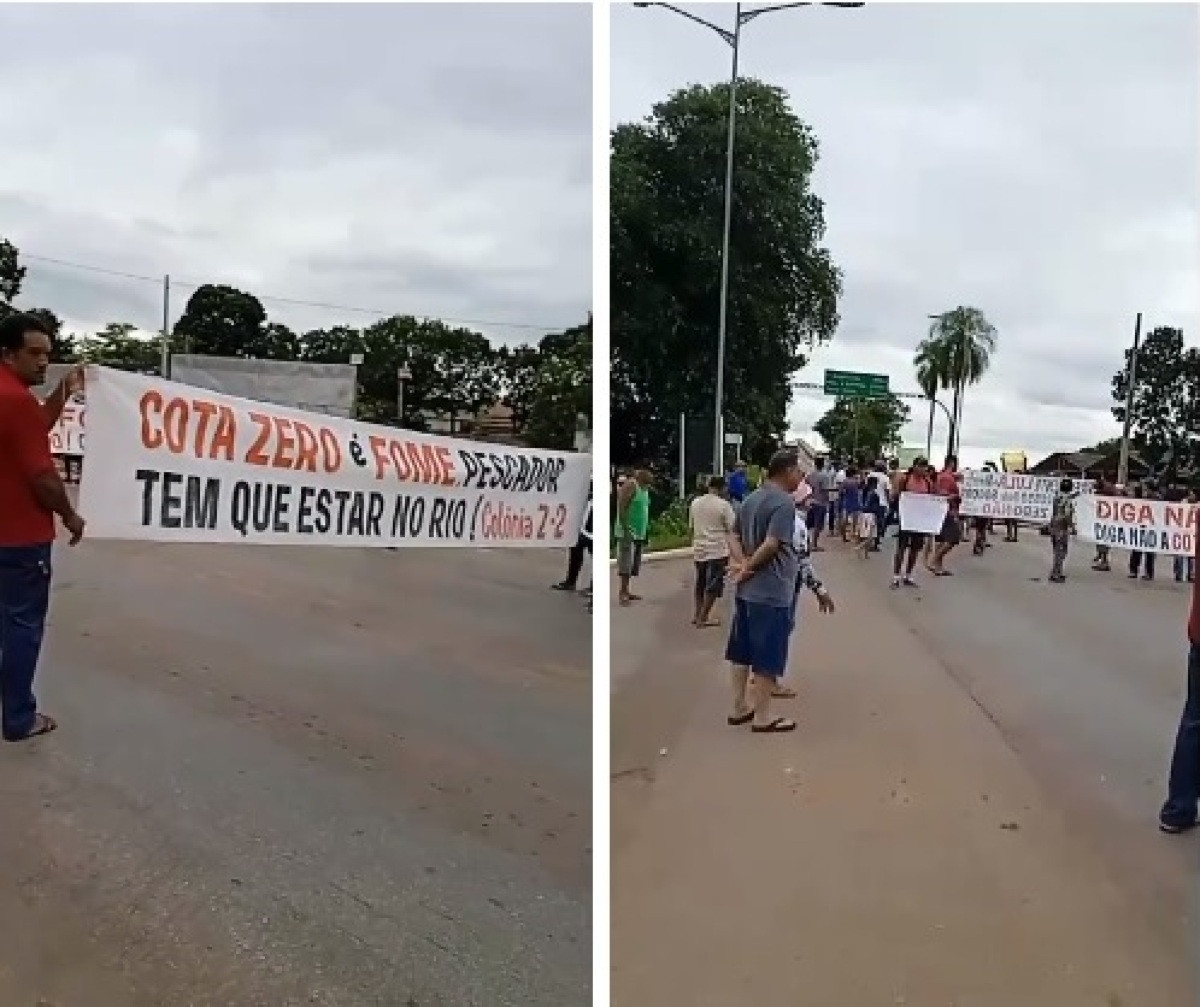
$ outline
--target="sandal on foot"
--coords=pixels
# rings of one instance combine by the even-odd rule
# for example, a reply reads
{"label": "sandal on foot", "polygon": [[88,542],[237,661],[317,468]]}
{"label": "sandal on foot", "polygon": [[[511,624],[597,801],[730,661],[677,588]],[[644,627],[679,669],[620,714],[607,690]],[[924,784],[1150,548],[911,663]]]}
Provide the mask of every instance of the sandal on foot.
{"label": "sandal on foot", "polygon": [[751,710],[741,715],[731,716],[727,717],[727,724],[730,726],[742,726],[750,722],[754,716],[754,711]]}
{"label": "sandal on foot", "polygon": [[58,728],[58,724],[54,719],[46,715],[40,713],[35,715],[35,719],[33,727],[26,734],[16,737],[4,739],[11,742],[20,742],[51,733]]}
{"label": "sandal on foot", "polygon": [[784,733],[796,730],[797,726],[796,722],[785,718],[777,718],[770,723],[762,726],[756,725],[751,726],[754,733]]}
{"label": "sandal on foot", "polygon": [[793,699],[797,698],[798,693],[794,690],[786,687],[782,687],[772,691],[772,698],[779,699]]}
{"label": "sandal on foot", "polygon": [[696,624],[698,628],[704,628],[719,627],[721,624],[719,619],[713,619],[711,618],[703,622],[697,623]]}

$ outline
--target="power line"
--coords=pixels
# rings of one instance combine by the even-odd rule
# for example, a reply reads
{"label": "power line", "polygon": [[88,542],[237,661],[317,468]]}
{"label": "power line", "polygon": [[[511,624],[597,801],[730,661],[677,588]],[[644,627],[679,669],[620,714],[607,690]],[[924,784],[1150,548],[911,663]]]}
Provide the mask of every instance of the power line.
{"label": "power line", "polygon": [[[22,259],[116,277],[152,283],[161,288],[164,278],[144,275],[20,251]],[[384,318],[395,316],[398,312],[365,307],[313,301],[275,295],[257,294],[251,295],[262,302],[369,315]],[[556,331],[567,326],[479,319],[471,319],[429,315],[416,316],[457,325],[514,329],[543,332]],[[177,277],[171,275],[172,286],[186,287],[193,290],[209,284]]]}

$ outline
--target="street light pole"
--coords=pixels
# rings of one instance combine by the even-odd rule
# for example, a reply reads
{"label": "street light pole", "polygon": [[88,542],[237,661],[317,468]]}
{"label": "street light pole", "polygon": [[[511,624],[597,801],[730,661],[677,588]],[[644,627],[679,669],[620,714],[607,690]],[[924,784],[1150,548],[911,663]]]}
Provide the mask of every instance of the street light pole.
{"label": "street light pole", "polygon": [[1138,356],[1140,348],[1142,321],[1142,313],[1138,312],[1136,316],[1134,337],[1127,374],[1127,387],[1122,435],[1120,446],[1117,482],[1122,487],[1127,484],[1132,420],[1132,414],[1137,373]]}
{"label": "street light pole", "polygon": [[[744,25],[761,15],[814,4],[810,1],[782,3],[746,10],[740,2],[736,4],[734,27],[731,31],[669,3],[653,2],[635,2],[634,6],[640,8],[659,7],[706,27],[718,35],[732,48],[732,60],[729,96],[722,238],[720,254],[719,309],[717,341],[713,458],[715,475],[724,472],[724,382],[728,308],[729,269],[736,127],[736,106],[741,30]],[[833,7],[854,8],[865,6],[862,2],[830,2],[816,5]]]}
{"label": "street light pole", "polygon": [[730,40],[732,59],[729,95],[726,162],[724,189],[723,227],[720,260],[719,311],[717,341],[717,362],[715,388],[714,421],[714,474],[724,474],[724,421],[723,412],[725,360],[728,308],[729,269],[736,125],[736,103],[741,29],[743,22],[742,6],[739,2],[736,6],[735,28]]}

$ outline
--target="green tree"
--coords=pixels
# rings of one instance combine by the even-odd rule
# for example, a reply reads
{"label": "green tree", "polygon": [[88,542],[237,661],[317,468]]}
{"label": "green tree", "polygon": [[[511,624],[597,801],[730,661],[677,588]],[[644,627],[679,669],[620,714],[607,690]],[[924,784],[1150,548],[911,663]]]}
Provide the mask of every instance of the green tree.
{"label": "green tree", "polygon": [[[1136,376],[1131,414],[1131,439],[1134,448],[1143,461],[1156,469],[1169,465],[1184,469],[1194,469],[1200,462],[1200,454],[1197,450],[1200,433],[1200,351],[1193,347],[1186,347],[1182,331],[1172,327],[1157,327],[1142,340],[1137,359]],[[1125,352],[1125,365],[1112,378],[1113,414],[1118,423],[1124,423],[1126,415],[1126,400],[1131,349]]]}
{"label": "green tree", "polygon": [[26,268],[20,265],[18,249],[8,240],[0,238],[0,306],[9,310],[1,313],[11,313],[13,303],[19,295],[26,275]]}
{"label": "green tree", "polygon": [[270,359],[278,343],[268,336],[265,311],[259,300],[252,295],[228,286],[206,284],[197,288],[189,299],[183,313],[173,329],[173,343],[180,352],[217,356]]}
{"label": "green tree", "polygon": [[952,391],[952,427],[950,436],[951,450],[957,452],[966,387],[979,383],[987,371],[997,347],[998,333],[980,309],[960,306],[934,317],[927,336],[918,344],[914,359],[917,381],[923,392],[931,399],[938,390]]}
{"label": "green tree", "polygon": [[362,334],[360,330],[349,326],[335,326],[327,329],[310,330],[299,337],[297,351],[299,359],[307,362],[333,364],[348,364],[352,354],[362,352]]}
{"label": "green tree", "polygon": [[159,374],[161,367],[161,342],[157,339],[151,339],[139,334],[135,326],[129,323],[109,323],[102,331],[79,341],[79,351],[81,356],[91,362],[122,370],[146,374]]}
{"label": "green tree", "polygon": [[549,449],[568,450],[573,448],[578,417],[583,416],[590,421],[592,413],[592,325],[590,319],[585,325],[570,329],[554,339],[543,340],[542,347],[550,347],[541,351],[524,437],[531,446]]}
{"label": "green tree", "polygon": [[912,411],[898,396],[890,395],[869,399],[837,399],[834,405],[812,427],[826,443],[830,452],[842,458],[858,458],[864,456],[872,460],[882,457],[886,449],[895,449],[901,442],[901,430],[909,420]]}
{"label": "green tree", "polygon": [[280,323],[269,322],[264,326],[259,348],[263,359],[280,360],[297,360],[299,356],[299,338],[289,327]]}
{"label": "green tree", "polygon": [[528,420],[537,387],[538,373],[542,355],[540,347],[523,344],[514,347],[502,346],[497,352],[496,366],[503,391],[502,400],[512,411],[514,427],[518,433],[523,431]]}
{"label": "green tree", "polygon": [[[472,417],[499,400],[499,381],[496,352],[482,333],[398,314],[361,330],[344,327],[310,331],[299,340],[300,358],[314,362],[347,363],[353,353],[363,354],[363,362],[359,367],[359,416],[372,422],[393,423],[399,421],[412,429],[426,429],[428,417]],[[404,386],[404,418],[397,418],[400,369],[406,369],[410,375]]]}
{"label": "green tree", "polygon": [[1099,441],[1095,444],[1081,448],[1079,453],[1091,453],[1095,454],[1106,455],[1120,450],[1121,440],[1120,436]]}
{"label": "green tree", "polygon": [[73,362],[76,358],[75,338],[71,335],[63,332],[61,320],[53,311],[43,308],[18,308],[14,302],[21,292],[27,269],[20,264],[19,250],[9,241],[0,237],[0,317],[22,311],[39,318],[50,328],[53,338],[52,362]]}
{"label": "green tree", "polygon": [[[716,365],[720,263],[729,89],[724,84],[680,90],[655,107],[646,122],[618,126],[611,135],[612,460],[619,465],[634,462],[671,463],[676,453],[679,415],[712,416]],[[823,205],[810,186],[819,146],[810,128],[790,109],[785,91],[745,78],[737,85],[737,137],[731,238],[725,392],[726,428],[742,432],[748,443],[783,438],[792,375],[805,364],[808,349],[833,337],[842,282],[826,247]]]}

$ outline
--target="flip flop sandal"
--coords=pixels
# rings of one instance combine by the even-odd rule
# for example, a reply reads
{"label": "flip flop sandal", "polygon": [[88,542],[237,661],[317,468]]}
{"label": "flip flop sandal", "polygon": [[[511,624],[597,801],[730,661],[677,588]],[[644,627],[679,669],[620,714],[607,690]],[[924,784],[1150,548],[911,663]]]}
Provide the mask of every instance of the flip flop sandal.
{"label": "flip flop sandal", "polygon": [[935,575],[941,577],[948,577],[954,575],[953,571],[944,569],[943,570],[935,571]]}
{"label": "flip flop sandal", "polygon": [[720,620],[716,619],[710,619],[704,622],[696,624],[698,628],[705,628],[718,627],[721,625]]}
{"label": "flip flop sandal", "polygon": [[54,719],[46,715],[40,713],[35,715],[35,722],[33,728],[27,733],[19,737],[4,739],[12,742],[18,742],[32,739],[52,732],[57,729],[58,725]]}
{"label": "flip flop sandal", "polygon": [[784,733],[796,730],[797,724],[793,721],[783,718],[775,718],[770,724],[762,726],[756,725],[752,726],[753,733]]}
{"label": "flip flop sandal", "polygon": [[750,722],[754,716],[754,711],[752,709],[746,713],[739,716],[731,716],[727,717],[727,724],[730,726],[742,726]]}
{"label": "flip flop sandal", "polygon": [[795,690],[789,688],[781,688],[772,692],[772,698],[779,699],[796,699],[798,694]]}

